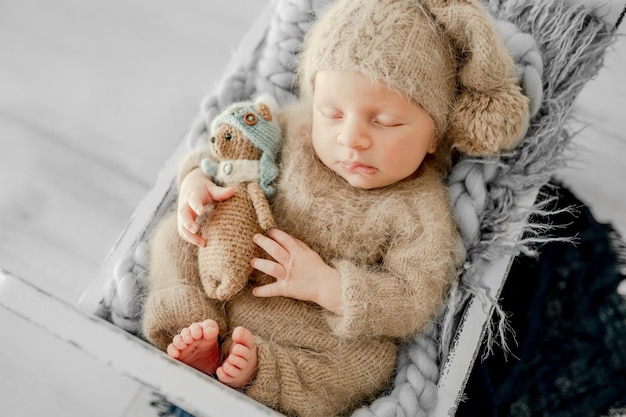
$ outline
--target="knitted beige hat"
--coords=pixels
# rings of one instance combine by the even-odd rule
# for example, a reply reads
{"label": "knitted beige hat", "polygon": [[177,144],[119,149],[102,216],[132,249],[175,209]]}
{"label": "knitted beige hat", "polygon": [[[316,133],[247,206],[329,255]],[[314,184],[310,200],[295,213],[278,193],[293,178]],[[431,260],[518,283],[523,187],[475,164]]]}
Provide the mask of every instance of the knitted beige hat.
{"label": "knitted beige hat", "polygon": [[528,101],[519,88],[516,67],[485,9],[476,0],[336,0],[315,23],[305,37],[300,55],[298,73],[301,94],[312,94],[315,75],[320,70],[358,71],[377,81],[381,81],[421,105],[434,119],[437,138],[446,137],[456,149],[471,155],[493,154],[514,147],[524,135],[528,121]]}

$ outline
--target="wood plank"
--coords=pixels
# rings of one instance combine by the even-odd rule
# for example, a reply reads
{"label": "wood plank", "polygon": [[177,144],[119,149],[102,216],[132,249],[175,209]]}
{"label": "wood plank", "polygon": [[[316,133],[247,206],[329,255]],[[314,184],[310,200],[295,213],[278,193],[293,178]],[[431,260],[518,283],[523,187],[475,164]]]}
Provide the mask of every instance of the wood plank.
{"label": "wood plank", "polygon": [[[24,280],[0,270],[0,307],[44,331],[58,338],[68,346],[92,359],[94,363],[87,363],[84,372],[104,364],[118,373],[146,388],[162,394],[170,401],[199,417],[239,415],[253,417],[281,415],[237,391],[178,361],[171,359],[164,353],[115,326],[54,297]],[[84,386],[82,378],[71,382],[72,397],[67,400],[74,400],[82,390],[91,390],[91,397],[99,392],[110,390],[123,396],[118,387],[105,385],[105,381],[97,382],[97,386]],[[76,368],[66,362],[72,361],[75,352],[71,352],[62,367]]]}
{"label": "wood plank", "polygon": [[[21,301],[26,296],[20,292],[18,294],[6,292],[4,273],[0,272],[0,327],[3,333],[2,343],[0,343],[0,398],[3,416],[75,416],[108,417],[122,416],[133,401],[138,384],[127,377],[66,342],[41,329],[40,324],[34,322],[34,318],[17,315],[7,309],[4,304],[5,297],[11,297]],[[23,304],[24,308],[33,309],[25,315],[38,314],[51,313],[37,305]],[[64,320],[59,315],[55,320]]]}

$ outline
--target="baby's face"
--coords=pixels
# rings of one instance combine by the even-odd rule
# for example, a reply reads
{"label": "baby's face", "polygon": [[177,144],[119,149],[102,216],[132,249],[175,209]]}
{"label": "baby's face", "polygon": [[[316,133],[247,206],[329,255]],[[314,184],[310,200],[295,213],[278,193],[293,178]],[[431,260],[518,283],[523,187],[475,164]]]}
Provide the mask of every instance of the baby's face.
{"label": "baby's face", "polygon": [[415,173],[427,154],[435,152],[436,146],[433,121],[423,108],[390,89],[383,83],[374,83],[367,77],[358,72],[336,71],[322,71],[316,74],[313,107],[313,146],[319,159],[354,187],[365,189],[372,189],[386,186],[411,176]]}

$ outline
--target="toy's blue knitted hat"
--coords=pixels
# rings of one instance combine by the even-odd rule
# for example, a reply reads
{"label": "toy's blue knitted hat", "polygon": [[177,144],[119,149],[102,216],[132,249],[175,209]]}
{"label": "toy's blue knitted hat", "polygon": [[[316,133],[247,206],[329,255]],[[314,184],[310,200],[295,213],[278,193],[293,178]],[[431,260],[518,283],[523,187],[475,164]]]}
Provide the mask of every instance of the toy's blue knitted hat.
{"label": "toy's blue knitted hat", "polygon": [[277,159],[281,144],[281,130],[279,124],[274,116],[278,110],[278,104],[272,96],[266,95],[261,95],[254,100],[238,102],[229,106],[212,121],[210,127],[211,135],[221,125],[226,124],[234,127],[240,131],[244,137],[256,146],[262,153],[260,161],[260,185],[267,198],[274,196],[275,190],[273,182],[278,175]]}

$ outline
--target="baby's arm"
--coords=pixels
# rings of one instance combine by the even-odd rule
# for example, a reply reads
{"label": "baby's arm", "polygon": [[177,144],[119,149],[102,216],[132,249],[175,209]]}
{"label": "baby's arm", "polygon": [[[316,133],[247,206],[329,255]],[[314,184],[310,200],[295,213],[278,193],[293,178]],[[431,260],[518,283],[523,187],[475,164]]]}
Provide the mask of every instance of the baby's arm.
{"label": "baby's arm", "polygon": [[393,194],[395,204],[386,206],[386,242],[381,261],[375,265],[358,263],[345,259],[330,260],[332,266],[338,270],[341,277],[341,290],[343,313],[341,317],[329,315],[326,320],[336,334],[348,337],[383,336],[398,338],[408,338],[423,330],[426,325],[434,319],[437,311],[443,303],[451,285],[456,277],[464,253],[453,216],[449,208],[449,197],[438,173],[426,166],[417,183],[413,184],[414,192]]}
{"label": "baby's arm", "polygon": [[[419,266],[416,252],[407,247],[398,249],[397,255],[382,267],[370,267],[356,264],[348,260],[338,260],[333,263],[341,277],[341,292],[343,311],[341,316],[328,315],[327,321],[335,333],[347,337],[375,337],[384,336],[404,339],[422,331],[426,324],[433,319],[437,309],[441,304],[454,276],[452,263],[441,259],[440,270]],[[452,255],[448,251],[448,258],[453,259]]]}
{"label": "baby's arm", "polygon": [[177,214],[178,232],[183,239],[199,247],[203,247],[206,242],[199,234],[199,226],[196,219],[205,212],[205,206],[230,198],[234,193],[234,189],[221,187],[214,184],[208,176],[200,169],[196,162],[195,167],[190,167],[193,161],[197,160],[201,156],[200,152],[189,156],[182,164],[178,174],[179,191],[177,209]]}
{"label": "baby's arm", "polygon": [[390,245],[380,265],[366,265],[343,259],[334,260],[330,263],[338,270],[341,278],[341,292],[343,311],[341,316],[328,315],[328,323],[336,334],[348,337],[383,336],[406,338],[422,331],[425,325],[434,318],[436,311],[442,304],[459,267],[462,251],[454,223],[447,209],[447,199],[442,196],[438,202],[432,199],[430,204],[415,209],[412,222],[406,222],[406,215],[397,215],[398,222],[390,231]]}

